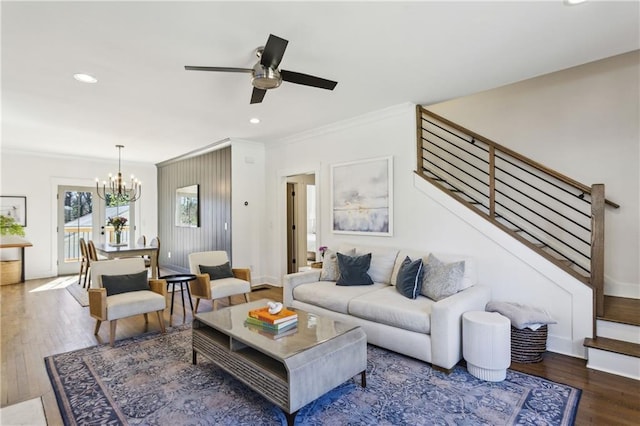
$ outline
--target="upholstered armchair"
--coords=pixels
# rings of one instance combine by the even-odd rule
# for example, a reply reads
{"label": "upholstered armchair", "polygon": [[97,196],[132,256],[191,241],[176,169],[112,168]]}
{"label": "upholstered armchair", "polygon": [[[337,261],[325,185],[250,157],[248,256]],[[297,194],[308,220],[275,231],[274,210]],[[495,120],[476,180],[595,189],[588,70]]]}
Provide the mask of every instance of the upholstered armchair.
{"label": "upholstered armchair", "polygon": [[217,310],[217,303],[219,298],[228,298],[230,305],[230,296],[244,294],[245,300],[249,303],[249,294],[251,291],[251,273],[249,268],[231,268],[226,251],[209,251],[189,254],[189,265],[191,273],[196,275],[196,280],[191,282],[190,286],[192,297],[196,297],[196,303],[194,313],[197,312],[200,300],[203,299],[213,300],[213,310]]}
{"label": "upholstered armchair", "polygon": [[145,319],[145,323],[148,323],[148,313],[156,312],[161,331],[165,332],[163,312],[167,305],[166,296],[166,280],[147,279],[147,272],[144,261],[141,257],[128,258],[91,262],[91,286],[88,290],[90,315],[97,320],[94,334],[98,334],[102,321],[110,321],[110,343],[112,347],[115,339],[117,320],[123,318],[143,314]]}

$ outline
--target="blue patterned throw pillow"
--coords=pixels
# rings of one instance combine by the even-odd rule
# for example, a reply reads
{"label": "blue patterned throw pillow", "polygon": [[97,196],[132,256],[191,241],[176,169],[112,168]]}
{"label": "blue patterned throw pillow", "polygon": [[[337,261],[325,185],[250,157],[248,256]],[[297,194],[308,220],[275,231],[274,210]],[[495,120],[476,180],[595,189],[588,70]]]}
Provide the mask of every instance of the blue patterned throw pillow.
{"label": "blue patterned throw pillow", "polygon": [[402,263],[397,276],[396,289],[404,296],[411,299],[416,299],[421,291],[424,271],[422,258],[413,261],[407,256]]}
{"label": "blue patterned throw pillow", "polygon": [[462,281],[464,274],[465,266],[465,262],[461,261],[447,264],[442,262],[431,253],[424,265],[424,278],[421,293],[425,296],[435,301],[439,301],[456,293],[462,289]]}
{"label": "blue patterned throw pillow", "polygon": [[362,285],[369,285],[373,284],[373,281],[367,272],[369,270],[371,259],[371,253],[360,256],[348,256],[341,253],[337,253],[338,267],[340,275],[335,285],[345,286]]}

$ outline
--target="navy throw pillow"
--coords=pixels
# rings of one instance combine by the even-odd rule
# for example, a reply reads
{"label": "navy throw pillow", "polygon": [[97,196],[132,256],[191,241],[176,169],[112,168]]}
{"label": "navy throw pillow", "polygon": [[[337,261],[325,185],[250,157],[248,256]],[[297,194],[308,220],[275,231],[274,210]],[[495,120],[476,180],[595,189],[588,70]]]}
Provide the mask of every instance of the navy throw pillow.
{"label": "navy throw pillow", "polygon": [[150,290],[147,278],[149,273],[145,270],[138,273],[119,275],[102,275],[102,285],[106,290],[107,296],[129,292],[133,291]]}
{"label": "navy throw pillow", "polygon": [[402,263],[397,276],[396,289],[404,296],[411,299],[416,299],[421,292],[424,270],[422,258],[413,261],[407,256]]}
{"label": "navy throw pillow", "polygon": [[211,266],[199,265],[200,272],[204,274],[208,274],[210,276],[210,280],[215,280],[225,278],[230,278],[234,277],[230,263],[226,262],[225,264],[215,266]]}
{"label": "navy throw pillow", "polygon": [[335,285],[344,286],[365,285],[369,285],[373,284],[373,281],[367,272],[369,270],[371,259],[371,253],[360,256],[349,256],[337,253],[339,277]]}

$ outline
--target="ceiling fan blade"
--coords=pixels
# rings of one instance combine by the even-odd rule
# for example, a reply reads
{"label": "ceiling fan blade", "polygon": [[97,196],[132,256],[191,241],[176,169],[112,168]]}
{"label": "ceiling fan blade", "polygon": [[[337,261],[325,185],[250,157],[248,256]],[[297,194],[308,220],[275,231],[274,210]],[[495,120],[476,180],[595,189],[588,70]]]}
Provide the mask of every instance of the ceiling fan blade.
{"label": "ceiling fan blade", "polygon": [[256,88],[254,86],[253,90],[250,104],[261,103],[263,100],[267,90]]}
{"label": "ceiling fan blade", "polygon": [[185,70],[205,71],[228,72],[234,72],[251,73],[252,69],[241,68],[225,67],[216,67],[196,66],[185,66]]}
{"label": "ceiling fan blade", "polygon": [[262,53],[260,63],[264,66],[272,68],[277,69],[281,61],[287,47],[288,41],[279,37],[270,34],[267,42]]}
{"label": "ceiling fan blade", "polygon": [[337,82],[301,73],[290,71],[285,70],[281,70],[280,73],[283,80],[289,82],[297,84],[315,87],[329,90],[333,90],[337,84]]}

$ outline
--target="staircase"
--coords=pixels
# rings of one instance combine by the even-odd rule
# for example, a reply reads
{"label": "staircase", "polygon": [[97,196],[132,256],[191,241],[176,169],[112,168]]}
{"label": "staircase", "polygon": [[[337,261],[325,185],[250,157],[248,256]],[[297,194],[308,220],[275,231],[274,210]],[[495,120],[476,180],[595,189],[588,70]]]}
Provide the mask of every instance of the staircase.
{"label": "staircase", "polygon": [[597,338],[586,338],[584,344],[587,349],[588,359],[587,367],[640,380],[640,299],[625,298],[609,296],[604,296],[604,314],[597,317]]}
{"label": "staircase", "polygon": [[417,161],[416,174],[444,192],[526,246],[592,289],[593,297],[593,338],[585,339],[589,361],[588,367],[640,379],[640,300],[604,296],[604,208],[620,208],[617,204],[605,198],[604,185],[596,184],[589,187],[431,112],[418,105],[416,111],[417,139]]}

